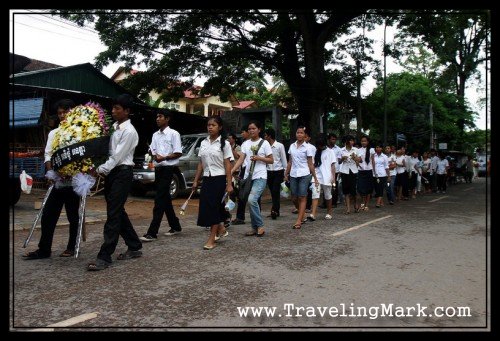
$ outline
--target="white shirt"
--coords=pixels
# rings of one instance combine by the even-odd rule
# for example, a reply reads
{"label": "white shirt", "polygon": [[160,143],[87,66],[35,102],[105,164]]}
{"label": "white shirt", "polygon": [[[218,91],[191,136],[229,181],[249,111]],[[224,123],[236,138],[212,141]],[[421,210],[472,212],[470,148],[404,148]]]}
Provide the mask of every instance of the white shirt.
{"label": "white shirt", "polygon": [[292,164],[291,165],[290,176],[295,178],[305,176],[310,174],[307,158],[310,157],[314,157],[314,153],[313,150],[307,142],[303,142],[299,147],[296,140],[294,143],[290,145],[289,149],[290,159]]}
{"label": "white shirt", "polygon": [[353,153],[356,157],[358,154],[358,149],[355,147],[353,147],[349,150],[346,149],[346,147],[342,147],[344,148],[341,148],[341,157],[348,156],[347,160],[343,160],[341,165],[340,166],[340,172],[345,174],[349,174],[349,171],[352,171],[352,173],[357,174],[358,172],[358,168],[355,161],[352,157]]}
{"label": "white shirt", "polygon": [[[180,134],[175,130],[167,126],[163,131],[159,130],[153,134],[150,149],[153,155],[166,156],[173,153],[182,153],[182,147],[181,143]],[[154,161],[155,167],[160,166],[170,166],[179,164],[179,158],[170,160],[166,160],[159,162]]]}
{"label": "white shirt", "polygon": [[335,165],[335,169],[336,173],[339,173],[340,171],[340,166],[342,154],[341,149],[339,146],[335,145],[331,148],[330,148],[334,153],[337,161]]}
{"label": "white shirt", "polygon": [[97,168],[97,172],[107,175],[114,167],[122,165],[134,165],[133,159],[133,155],[139,139],[137,132],[132,124],[131,125],[130,119],[128,119],[120,124],[116,122],[112,125],[115,129],[111,137],[109,147],[109,156],[108,160]]}
{"label": "white shirt", "polygon": [[44,162],[52,161],[51,160],[51,156],[52,158],[53,152],[52,145],[55,138],[55,136],[56,132],[60,129],[58,126],[58,128],[51,130],[48,135],[47,139],[47,143],[45,149],[44,158]]}
{"label": "white shirt", "polygon": [[418,169],[418,165],[420,161],[419,159],[414,157],[410,157],[409,160],[410,169],[411,173],[418,173],[418,172],[415,168],[416,165]]}
{"label": "white shirt", "polygon": [[[385,155],[388,157],[389,166],[391,162],[397,163],[396,162],[396,158],[395,154],[392,154],[391,152],[390,156]],[[392,169],[390,169],[390,176],[395,176],[396,174],[396,169],[398,167],[396,167]]]}
{"label": "white shirt", "polygon": [[[333,176],[332,171],[332,164],[335,170],[335,165],[337,162],[335,154],[333,150],[327,147],[322,151],[321,156],[321,165],[315,168],[316,170],[316,174],[319,184],[330,186],[332,185]],[[311,182],[314,182],[314,179],[312,177]]]}
{"label": "white shirt", "polygon": [[286,169],[287,165],[287,161],[285,149],[283,144],[277,141],[275,141],[271,147],[274,161],[273,164],[267,164],[267,170],[272,171],[276,171]]}
{"label": "white shirt", "polygon": [[440,159],[437,163],[437,174],[444,175],[442,174],[447,174],[446,167],[449,167],[449,163],[447,159],[443,159],[443,160]]}
{"label": "white shirt", "polygon": [[[245,157],[246,166],[244,178],[248,177],[250,170],[252,161],[250,159],[251,156],[254,155],[251,149],[252,146],[258,146],[262,138],[257,139],[259,140],[253,141],[250,139],[246,140],[242,145],[241,150]],[[256,161],[255,163],[254,170],[252,176],[252,180],[260,178],[267,179],[267,172],[266,163],[262,161]],[[273,154],[270,144],[264,140],[256,155],[263,157],[266,157]]]}
{"label": "white shirt", "polygon": [[431,159],[429,158],[425,159],[427,160],[422,160],[422,172],[428,172],[430,171]]}
{"label": "white shirt", "polygon": [[432,175],[435,171],[436,173],[437,165],[438,160],[439,162],[439,157],[437,156],[433,156],[431,159],[430,170],[430,174]]}
{"label": "white shirt", "polygon": [[375,177],[386,177],[387,175],[387,171],[389,167],[389,160],[387,156],[383,153],[380,154],[380,157],[379,155],[375,153],[374,157]]}
{"label": "white shirt", "polygon": [[359,164],[359,170],[371,170],[373,169],[371,161],[371,157],[375,154],[375,150],[374,148],[370,148],[369,153],[369,159],[368,164],[365,160],[366,152],[366,147],[362,147],[358,149],[357,154],[360,158],[361,156],[361,160]]}
{"label": "white shirt", "polygon": [[397,174],[401,174],[405,172],[406,170],[406,165],[402,165],[404,160],[405,164],[406,164],[406,157],[403,155],[396,157],[396,161],[397,167],[396,166]]}
{"label": "white shirt", "polygon": [[203,167],[203,176],[215,176],[226,175],[226,172],[224,164],[224,160],[233,158],[231,147],[229,142],[225,141],[223,152],[221,149],[221,136],[219,135],[215,141],[211,142],[209,136],[201,142],[200,149],[198,155],[201,159]]}

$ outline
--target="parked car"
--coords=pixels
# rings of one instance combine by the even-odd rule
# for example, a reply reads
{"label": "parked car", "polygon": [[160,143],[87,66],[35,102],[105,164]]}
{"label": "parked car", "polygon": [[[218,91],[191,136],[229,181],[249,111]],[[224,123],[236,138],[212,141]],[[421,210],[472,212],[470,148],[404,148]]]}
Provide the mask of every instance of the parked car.
{"label": "parked car", "polygon": [[[200,158],[197,155],[202,141],[208,134],[190,134],[181,136],[182,155],[179,159],[179,164],[174,169],[174,173],[170,187],[170,193],[172,198],[176,198],[180,192],[187,190],[191,188]],[[131,194],[137,196],[143,196],[149,191],[154,189],[155,174],[154,169],[149,167],[148,163],[144,161],[144,155],[134,158],[135,165],[133,172],[133,181]]]}

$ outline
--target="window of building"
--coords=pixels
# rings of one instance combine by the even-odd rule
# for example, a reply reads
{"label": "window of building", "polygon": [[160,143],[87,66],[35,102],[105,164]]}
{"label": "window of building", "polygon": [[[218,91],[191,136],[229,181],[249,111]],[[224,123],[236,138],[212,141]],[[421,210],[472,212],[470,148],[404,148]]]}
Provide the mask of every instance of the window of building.
{"label": "window of building", "polygon": [[173,110],[175,110],[179,111],[180,109],[180,105],[172,102],[170,102],[165,105],[165,108]]}

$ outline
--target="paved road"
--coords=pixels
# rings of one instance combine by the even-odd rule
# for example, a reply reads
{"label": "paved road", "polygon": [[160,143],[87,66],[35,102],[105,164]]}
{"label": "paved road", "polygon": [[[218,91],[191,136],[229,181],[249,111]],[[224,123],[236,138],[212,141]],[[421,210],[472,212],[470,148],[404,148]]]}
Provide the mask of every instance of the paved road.
{"label": "paved road", "polygon": [[[82,244],[82,253],[78,259],[58,258],[57,254],[63,250],[67,236],[67,227],[57,228],[53,248],[54,256],[47,260],[23,261],[21,255],[26,251],[20,247],[28,231],[14,231],[11,249],[11,328],[40,328],[73,318],[78,318],[61,325],[77,328],[95,328],[118,327],[139,330],[151,328],[190,330],[218,330],[228,328],[232,330],[254,330],[306,328],[310,330],[336,330],[374,328],[429,328],[436,330],[467,327],[473,330],[488,330],[490,325],[490,309],[487,288],[490,279],[486,252],[489,245],[489,201],[485,178],[479,178],[476,183],[451,186],[446,194],[425,195],[411,201],[355,214],[344,215],[341,208],[334,209],[334,220],[308,223],[300,230],[290,229],[294,219],[289,202],[285,202],[281,217],[275,221],[265,218],[266,234],[262,238],[242,236],[250,225],[231,226],[230,233],[213,251],[202,250],[208,232],[195,226],[196,210],[195,204],[182,219],[184,228],[181,234],[169,237],[161,235],[157,241],[144,245],[142,258],[125,261],[114,261],[113,266],[103,271],[93,273],[85,270],[86,264],[94,259],[102,240],[102,223],[89,225],[87,241]],[[146,232],[152,206],[151,199],[133,199],[126,209],[141,212],[149,218],[132,213],[132,220],[139,234]],[[237,307],[276,307],[274,317],[240,317]],[[95,198],[89,203],[90,213],[103,212],[103,198]],[[17,218],[28,215],[33,219],[33,210],[18,209]],[[450,317],[454,314],[468,313],[457,307],[469,307],[471,316]],[[382,316],[382,306],[392,307],[392,316]],[[28,249],[35,249],[39,234],[37,230]],[[436,317],[441,306],[451,316]],[[434,316],[416,316],[422,306],[428,307],[423,312]],[[116,255],[126,247],[120,239]],[[263,200],[264,211],[269,212],[269,200]],[[367,316],[339,316],[344,315],[361,315],[367,307]],[[159,232],[168,231],[164,222]],[[402,309],[414,316],[403,316]]]}

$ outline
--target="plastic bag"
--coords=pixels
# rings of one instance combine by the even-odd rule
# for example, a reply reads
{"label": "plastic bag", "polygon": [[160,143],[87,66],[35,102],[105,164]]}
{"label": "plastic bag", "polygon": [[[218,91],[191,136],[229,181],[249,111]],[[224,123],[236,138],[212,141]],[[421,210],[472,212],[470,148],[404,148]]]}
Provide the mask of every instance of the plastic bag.
{"label": "plastic bag", "polygon": [[33,182],[33,178],[29,175],[23,170],[21,174],[20,175],[21,189],[24,193],[29,194],[31,191],[32,186]]}
{"label": "plastic bag", "polygon": [[281,197],[286,198],[288,198],[290,195],[290,190],[288,186],[287,187],[286,182],[282,182],[280,186],[281,186],[281,190],[280,193]]}
{"label": "plastic bag", "polygon": [[228,199],[226,204],[225,205],[225,209],[226,211],[230,211],[234,209],[236,205],[235,205],[234,201],[233,201],[230,199]]}

